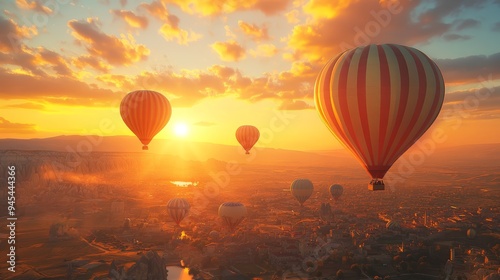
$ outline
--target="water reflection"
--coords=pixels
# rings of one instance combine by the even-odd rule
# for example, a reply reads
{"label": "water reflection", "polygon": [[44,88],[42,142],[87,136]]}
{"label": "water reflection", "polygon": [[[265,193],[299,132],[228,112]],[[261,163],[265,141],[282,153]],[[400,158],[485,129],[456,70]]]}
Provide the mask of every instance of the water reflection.
{"label": "water reflection", "polygon": [[182,187],[196,186],[200,183],[198,182],[181,181],[171,181],[169,182],[175,185],[175,186]]}
{"label": "water reflection", "polygon": [[188,268],[184,268],[177,266],[167,266],[168,274],[167,280],[191,280],[193,279],[191,275],[189,275],[189,270]]}

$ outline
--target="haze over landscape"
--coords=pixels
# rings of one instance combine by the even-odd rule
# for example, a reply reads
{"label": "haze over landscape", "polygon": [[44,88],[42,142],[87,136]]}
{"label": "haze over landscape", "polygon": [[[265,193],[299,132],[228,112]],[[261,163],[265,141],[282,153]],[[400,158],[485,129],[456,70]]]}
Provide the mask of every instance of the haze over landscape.
{"label": "haze over landscape", "polygon": [[[467,279],[490,280],[500,278],[500,51],[500,1],[406,0],[276,0],[224,1],[174,0],[130,1],[10,0],[0,2],[0,184],[0,220],[4,220],[0,234],[0,279],[249,279]],[[383,191],[367,191],[380,179],[386,185]]]}

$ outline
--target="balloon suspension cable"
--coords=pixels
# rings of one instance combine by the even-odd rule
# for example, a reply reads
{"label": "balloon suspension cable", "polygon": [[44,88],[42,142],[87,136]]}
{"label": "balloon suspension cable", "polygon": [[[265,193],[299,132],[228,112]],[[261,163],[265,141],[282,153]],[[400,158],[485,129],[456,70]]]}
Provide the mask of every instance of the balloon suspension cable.
{"label": "balloon suspension cable", "polygon": [[143,145],[142,150],[148,150],[148,146],[147,145]]}

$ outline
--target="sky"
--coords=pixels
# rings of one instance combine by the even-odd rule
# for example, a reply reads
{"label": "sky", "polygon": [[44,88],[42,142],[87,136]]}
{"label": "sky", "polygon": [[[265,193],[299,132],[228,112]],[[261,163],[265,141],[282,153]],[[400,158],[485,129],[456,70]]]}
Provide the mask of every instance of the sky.
{"label": "sky", "polygon": [[430,137],[433,130],[440,129],[447,135],[443,146],[500,142],[500,43],[500,1],[440,0],[226,0],[167,0],[147,1],[113,0],[86,1],[56,0],[9,0],[0,2],[0,138],[42,138],[63,135],[133,135],[122,121],[119,111],[120,100],[129,92],[140,89],[154,90],[166,95],[172,106],[172,117],[167,125],[154,139],[185,139],[190,141],[237,145],[234,133],[238,126],[248,124],[258,127],[262,134],[258,146],[298,150],[321,150],[343,148],[324,125],[314,106],[313,89],[317,74],[328,60],[346,49],[369,44],[395,43],[417,48],[435,61],[443,75],[446,87],[444,104],[438,119],[424,137]]}

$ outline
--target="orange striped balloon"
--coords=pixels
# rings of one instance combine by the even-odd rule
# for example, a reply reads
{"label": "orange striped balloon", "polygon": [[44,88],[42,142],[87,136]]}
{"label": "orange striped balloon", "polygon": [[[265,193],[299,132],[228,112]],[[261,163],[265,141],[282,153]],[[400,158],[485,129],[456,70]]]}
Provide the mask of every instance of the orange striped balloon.
{"label": "orange striped balloon", "polygon": [[438,115],[443,103],[445,87],[442,75],[436,64],[422,52],[414,48],[392,44],[363,46],[343,52],[330,60],[320,72],[316,80],[314,92],[316,109],[327,126],[340,142],[356,156],[373,179],[382,179],[394,162],[427,131]]}
{"label": "orange striped balloon", "polygon": [[249,155],[249,150],[253,147],[258,140],[260,136],[260,132],[259,131],[255,126],[247,125],[243,125],[238,128],[236,132],[236,137],[238,141],[245,150],[247,155],[248,153]]}
{"label": "orange striped balloon", "polygon": [[168,122],[171,116],[171,106],[167,98],[158,92],[146,90],[139,90],[128,93],[121,102],[120,107],[120,113],[123,120],[128,127],[139,139],[143,145],[143,150],[148,150],[148,145],[152,139]]}
{"label": "orange striped balloon", "polygon": [[180,222],[186,217],[189,211],[190,207],[190,205],[186,199],[180,198],[174,198],[170,200],[169,199],[167,206],[167,210],[172,219],[175,221],[178,226],[179,226]]}

